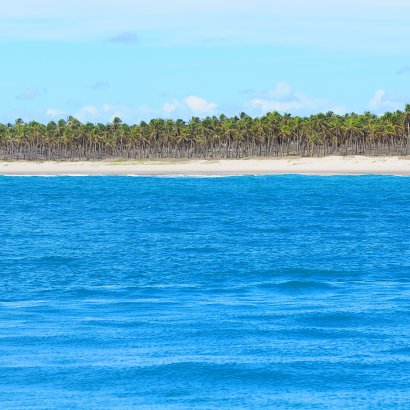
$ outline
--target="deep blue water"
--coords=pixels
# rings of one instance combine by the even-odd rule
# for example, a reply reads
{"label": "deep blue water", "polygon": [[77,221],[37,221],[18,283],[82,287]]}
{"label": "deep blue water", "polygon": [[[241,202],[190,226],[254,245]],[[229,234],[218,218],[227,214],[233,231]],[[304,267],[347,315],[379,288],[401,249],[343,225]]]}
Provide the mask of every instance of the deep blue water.
{"label": "deep blue water", "polygon": [[373,176],[347,177],[261,176],[217,178],[67,177],[0,177],[0,405],[2,409],[51,408],[65,409],[160,408],[192,409],[249,408],[410,409],[410,178]]}

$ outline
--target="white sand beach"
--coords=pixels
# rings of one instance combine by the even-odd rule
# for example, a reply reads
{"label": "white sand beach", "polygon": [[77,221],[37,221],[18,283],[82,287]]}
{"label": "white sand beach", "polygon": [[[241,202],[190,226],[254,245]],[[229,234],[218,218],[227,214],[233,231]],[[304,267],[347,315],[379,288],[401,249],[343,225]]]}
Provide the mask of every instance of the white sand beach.
{"label": "white sand beach", "polygon": [[321,158],[285,158],[255,159],[221,160],[151,160],[129,161],[118,160],[106,161],[80,161],[76,162],[50,161],[39,162],[31,161],[0,161],[0,175],[142,175],[255,175],[288,174],[337,175],[374,174],[389,175],[410,175],[410,157],[370,157],[356,156],[342,157],[330,156]]}

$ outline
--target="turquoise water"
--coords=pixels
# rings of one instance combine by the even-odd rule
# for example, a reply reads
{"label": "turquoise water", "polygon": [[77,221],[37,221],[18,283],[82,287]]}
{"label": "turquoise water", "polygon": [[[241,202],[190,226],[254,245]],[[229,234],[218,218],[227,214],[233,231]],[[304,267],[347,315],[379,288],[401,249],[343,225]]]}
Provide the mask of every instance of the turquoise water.
{"label": "turquoise water", "polygon": [[216,178],[73,177],[0,177],[0,402],[3,409],[39,408],[102,409],[118,408],[175,409],[265,408],[334,409],[410,408],[410,178],[373,176],[348,177],[260,176]]}

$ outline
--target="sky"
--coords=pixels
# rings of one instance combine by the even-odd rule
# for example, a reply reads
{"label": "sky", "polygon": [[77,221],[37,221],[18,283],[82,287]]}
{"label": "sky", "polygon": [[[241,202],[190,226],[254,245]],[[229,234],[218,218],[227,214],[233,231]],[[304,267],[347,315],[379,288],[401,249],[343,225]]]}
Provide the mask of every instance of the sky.
{"label": "sky", "polygon": [[124,122],[133,123],[158,117],[188,119],[193,116],[250,114],[257,117],[269,111],[289,112],[296,116],[331,111],[338,113],[370,111],[377,114],[403,108],[410,100],[410,0],[281,0],[206,0],[2,0],[0,11],[0,122],[13,122],[18,118],[43,122],[54,121],[72,115],[84,122],[108,122],[118,115]]}

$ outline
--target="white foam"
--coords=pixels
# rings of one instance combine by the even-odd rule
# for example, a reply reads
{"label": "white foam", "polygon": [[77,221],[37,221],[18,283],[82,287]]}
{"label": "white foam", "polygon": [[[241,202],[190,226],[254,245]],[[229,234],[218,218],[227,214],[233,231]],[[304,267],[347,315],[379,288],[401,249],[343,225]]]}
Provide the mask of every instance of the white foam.
{"label": "white foam", "polygon": [[0,176],[5,177],[40,177],[44,178],[59,177],[81,177],[100,176],[106,176],[108,175],[103,175],[83,174],[0,174]]}
{"label": "white foam", "polygon": [[205,174],[207,175],[201,174],[165,174],[161,175],[129,175],[127,176],[140,177],[144,177],[165,178],[169,179],[178,178],[196,178],[200,179],[204,178],[226,178],[240,176],[248,176],[246,175],[239,175],[234,174],[230,175],[223,175],[217,174],[211,175]]}

